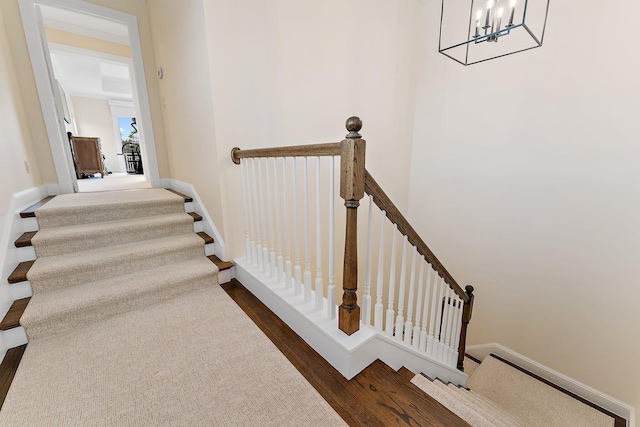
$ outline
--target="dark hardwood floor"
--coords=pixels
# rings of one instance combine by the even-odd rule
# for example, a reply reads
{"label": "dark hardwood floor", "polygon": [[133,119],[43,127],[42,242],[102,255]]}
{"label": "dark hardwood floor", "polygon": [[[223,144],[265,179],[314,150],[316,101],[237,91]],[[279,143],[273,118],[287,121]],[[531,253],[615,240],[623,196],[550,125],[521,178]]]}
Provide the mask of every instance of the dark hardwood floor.
{"label": "dark hardwood floor", "polygon": [[409,382],[407,369],[400,374],[378,360],[352,379],[348,381],[270,310],[234,278],[231,282],[221,285],[231,297],[280,350],[342,418],[351,426],[467,426],[469,425]]}

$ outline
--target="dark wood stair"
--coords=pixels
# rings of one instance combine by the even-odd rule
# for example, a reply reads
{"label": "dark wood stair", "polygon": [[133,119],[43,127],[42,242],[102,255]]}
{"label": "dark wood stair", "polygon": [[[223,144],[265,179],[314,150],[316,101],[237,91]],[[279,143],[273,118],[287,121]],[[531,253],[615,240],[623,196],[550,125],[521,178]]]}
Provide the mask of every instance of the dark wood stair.
{"label": "dark wood stair", "polygon": [[229,261],[223,261],[219,259],[216,255],[212,255],[207,257],[210,261],[214,263],[218,267],[219,271],[222,271],[227,270],[234,266],[234,263]]}
{"label": "dark wood stair", "polygon": [[0,408],[2,407],[10,386],[14,377],[21,359],[28,344],[26,344],[8,350],[0,366]]}
{"label": "dark wood stair", "polygon": [[32,238],[36,235],[37,231],[29,231],[31,232],[26,232],[21,235],[14,243],[17,248],[26,247],[32,246],[32,241],[31,243]]}
{"label": "dark wood stair", "polygon": [[30,261],[20,262],[18,265],[8,277],[8,282],[11,284],[19,283],[20,282],[27,281],[27,274],[30,268],[31,268],[35,261],[34,260]]}
{"label": "dark wood stair", "polygon": [[20,213],[21,218],[35,218],[35,210],[40,207],[42,206],[55,197],[56,196],[49,196],[27,208]]}
{"label": "dark wood stair", "polygon": [[204,240],[206,245],[207,244],[214,243],[214,241],[213,237],[210,236],[204,232],[195,233]]}
{"label": "dark wood stair", "polygon": [[194,199],[190,196],[185,195],[175,190],[167,188],[166,190],[171,192],[175,194],[184,198],[185,203],[194,201],[192,200]]}
{"label": "dark wood stair", "polygon": [[29,297],[14,301],[9,310],[3,319],[0,323],[0,330],[8,330],[20,326],[20,319],[26,308],[31,298]]}

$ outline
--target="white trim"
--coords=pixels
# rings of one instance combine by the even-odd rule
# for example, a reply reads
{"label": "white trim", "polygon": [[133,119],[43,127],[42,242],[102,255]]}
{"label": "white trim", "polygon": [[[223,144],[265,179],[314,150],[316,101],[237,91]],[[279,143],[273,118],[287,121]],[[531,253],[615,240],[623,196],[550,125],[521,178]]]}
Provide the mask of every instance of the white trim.
{"label": "white trim", "polygon": [[128,46],[129,42],[128,37],[115,34],[94,29],[88,28],[84,26],[74,24],[50,18],[47,18],[45,22],[46,27],[80,35],[97,39],[105,40],[114,43]]}
{"label": "white trim", "polygon": [[45,49],[49,46],[44,46],[39,34],[35,6],[39,4],[75,11],[96,16],[125,24],[128,28],[132,53],[133,71],[132,83],[134,90],[134,100],[140,119],[141,148],[145,173],[148,177],[153,187],[160,187],[160,180],[156,154],[155,143],[142,56],[142,51],[136,16],[79,0],[18,0],[33,70],[49,139],[60,190],[64,193],[74,192],[74,181],[67,163],[68,150],[65,145],[66,141],[62,140],[56,119],[52,85],[48,75],[45,54]]}
{"label": "white trim", "polygon": [[550,368],[497,343],[491,343],[489,344],[466,346],[466,353],[482,361],[492,353],[522,368],[543,378],[548,381],[561,387],[627,420],[630,427],[635,426],[635,409],[631,406]]}
{"label": "white trim", "polygon": [[304,302],[304,295],[295,295],[294,288],[287,288],[284,280],[280,282],[269,274],[254,266],[244,258],[234,259],[235,275],[242,284],[268,307],[307,343],[347,379],[352,378],[378,358],[395,370],[403,366],[415,372],[423,372],[429,376],[466,387],[468,376],[462,372],[431,359],[424,354],[402,344],[388,337],[371,327],[360,323],[360,331],[348,336],[338,329],[338,318],[332,319],[326,318],[328,300],[323,297],[323,306],[320,310],[316,309],[313,295],[310,302]]}
{"label": "white trim", "polygon": [[[21,261],[19,251],[13,243],[23,232],[32,230],[25,230],[24,223],[19,214],[23,210],[49,195],[48,186],[42,185],[13,194],[8,208],[0,237],[0,273],[3,277],[0,281],[0,316],[4,317],[15,299],[14,290],[7,280],[12,271]],[[0,354],[4,354],[9,349],[26,343],[26,337],[23,330],[21,334],[13,330],[0,332]]]}
{"label": "white trim", "polygon": [[193,210],[203,217],[203,231],[214,238],[214,254],[223,260],[227,260],[226,255],[226,246],[220,233],[199,196],[193,185],[180,181],[172,179],[162,179],[161,182],[163,188],[170,188],[193,198]]}

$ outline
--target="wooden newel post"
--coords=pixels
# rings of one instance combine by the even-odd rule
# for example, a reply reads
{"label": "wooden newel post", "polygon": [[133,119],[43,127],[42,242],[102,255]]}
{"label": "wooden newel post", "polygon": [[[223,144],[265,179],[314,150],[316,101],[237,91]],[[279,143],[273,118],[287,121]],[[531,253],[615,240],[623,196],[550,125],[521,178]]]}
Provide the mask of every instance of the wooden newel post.
{"label": "wooden newel post", "polygon": [[468,302],[465,303],[463,308],[462,323],[460,334],[459,349],[458,358],[457,369],[464,372],[464,361],[466,346],[466,342],[467,328],[469,323],[471,319],[473,309],[474,297],[473,293],[474,289],[470,284],[465,287],[465,292],[469,298]]}
{"label": "wooden newel post", "polygon": [[357,117],[350,117],[346,123],[346,127],[349,132],[346,137],[341,143],[341,163],[340,196],[345,200],[346,212],[346,229],[343,280],[343,299],[338,311],[338,319],[339,329],[348,335],[350,335],[359,330],[360,318],[360,308],[357,303],[358,264],[357,247],[357,209],[360,204],[359,200],[364,197],[365,171],[365,149],[366,143],[358,132],[362,127],[362,121]]}

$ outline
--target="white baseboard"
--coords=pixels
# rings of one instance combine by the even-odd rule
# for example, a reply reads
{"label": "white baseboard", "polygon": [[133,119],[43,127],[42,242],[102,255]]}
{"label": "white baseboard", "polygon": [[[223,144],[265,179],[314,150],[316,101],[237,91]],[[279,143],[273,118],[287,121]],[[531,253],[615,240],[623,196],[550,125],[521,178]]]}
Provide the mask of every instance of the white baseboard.
{"label": "white baseboard", "polygon": [[431,359],[425,355],[386,336],[369,326],[361,324],[360,330],[349,337],[338,329],[338,319],[327,319],[327,299],[324,298],[322,310],[316,310],[314,302],[305,303],[302,295],[295,296],[292,289],[286,289],[284,282],[280,282],[266,274],[262,273],[244,258],[235,259],[235,274],[239,281],[255,296],[259,299],[317,352],[347,379],[351,379],[378,358],[397,371],[402,365],[415,372],[420,372],[460,385],[466,385],[468,375]]}
{"label": "white baseboard", "polygon": [[[7,280],[10,274],[20,262],[35,259],[35,256],[28,259],[23,259],[27,254],[15,247],[14,242],[20,235],[26,231],[25,226],[32,227],[32,222],[24,222],[20,215],[21,211],[50,195],[49,190],[56,190],[57,185],[49,184],[31,188],[12,195],[0,238],[0,318],[4,317],[15,299],[16,291],[20,296],[27,291],[19,287],[14,289],[15,285],[10,285]],[[26,335],[15,330],[19,327],[8,331],[3,331],[0,343],[0,353],[4,353],[8,349],[26,343]]]}
{"label": "white baseboard", "polygon": [[492,353],[526,370],[543,378],[548,381],[561,387],[627,420],[629,427],[635,426],[635,408],[603,393],[596,390],[580,382],[520,354],[508,348],[496,343],[489,344],[466,346],[466,353],[482,361]]}
{"label": "white baseboard", "polygon": [[203,217],[202,225],[203,231],[214,238],[214,248],[213,253],[208,253],[207,255],[216,254],[221,260],[227,260],[226,255],[226,247],[223,238],[209,214],[193,185],[188,183],[172,179],[162,179],[161,182],[163,188],[170,188],[193,198],[192,207],[191,211],[196,212]]}

